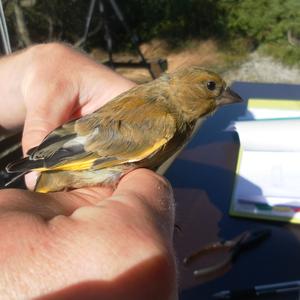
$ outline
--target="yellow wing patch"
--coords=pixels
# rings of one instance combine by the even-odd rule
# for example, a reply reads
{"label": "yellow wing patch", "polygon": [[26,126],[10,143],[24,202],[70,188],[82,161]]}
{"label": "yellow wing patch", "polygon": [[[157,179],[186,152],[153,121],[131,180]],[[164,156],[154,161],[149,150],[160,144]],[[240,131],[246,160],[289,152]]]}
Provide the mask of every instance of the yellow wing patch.
{"label": "yellow wing patch", "polygon": [[128,160],[128,162],[132,162],[141,160],[145,158],[153,153],[163,146],[168,142],[169,138],[164,138],[154,144],[153,146],[143,151],[136,156],[131,159]]}
{"label": "yellow wing patch", "polygon": [[151,147],[141,152],[135,153],[124,153],[125,156],[121,155],[120,159],[111,160],[95,165],[93,165],[96,160],[101,158],[94,157],[90,158],[83,158],[79,160],[71,161],[61,165],[55,166],[48,168],[38,168],[34,171],[42,172],[51,170],[52,171],[77,171],[90,169],[94,167],[96,169],[101,169],[121,164],[139,161],[145,158],[153,153],[166,144],[169,138],[164,138],[157,142]]}
{"label": "yellow wing patch", "polygon": [[78,170],[76,171],[90,169],[96,159],[95,157],[92,158],[83,158],[79,160],[71,161],[61,165],[55,166],[48,168],[38,168],[34,170],[40,172],[52,170],[63,171],[73,171]]}
{"label": "yellow wing patch", "polygon": [[126,153],[123,154],[125,155],[121,155],[120,159],[112,160],[106,162],[100,163],[97,165],[93,166],[95,170],[96,169],[101,169],[125,163],[130,163],[139,161],[147,157],[155,152],[162,147],[168,142],[170,138],[164,138],[157,142],[151,147],[140,152]]}

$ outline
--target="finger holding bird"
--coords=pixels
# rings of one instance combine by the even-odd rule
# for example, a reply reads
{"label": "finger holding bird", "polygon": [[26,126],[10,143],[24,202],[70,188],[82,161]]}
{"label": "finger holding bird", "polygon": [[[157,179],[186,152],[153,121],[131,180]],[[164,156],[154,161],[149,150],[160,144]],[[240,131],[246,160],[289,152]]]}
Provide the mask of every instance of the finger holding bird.
{"label": "finger holding bird", "polygon": [[66,123],[53,131],[36,147],[28,151],[28,156],[7,166],[7,171],[24,174],[33,170],[41,172],[34,191],[45,193],[72,188],[105,184],[113,185],[117,183],[122,176],[134,169],[143,167],[155,170],[185,144],[187,143],[196,126],[197,121],[201,121],[215,111],[219,106],[242,101],[241,97],[229,89],[223,79],[218,75],[210,71],[196,66],[182,69],[170,74],[166,73],[157,79],[135,87],[121,94],[93,113]]}

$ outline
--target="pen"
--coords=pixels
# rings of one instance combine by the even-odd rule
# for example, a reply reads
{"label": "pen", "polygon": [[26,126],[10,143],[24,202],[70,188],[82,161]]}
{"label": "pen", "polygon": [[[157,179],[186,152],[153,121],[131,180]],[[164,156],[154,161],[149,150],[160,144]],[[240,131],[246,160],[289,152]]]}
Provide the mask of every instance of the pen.
{"label": "pen", "polygon": [[212,297],[216,299],[244,299],[251,296],[259,296],[265,294],[277,294],[294,291],[300,290],[300,281],[291,281],[289,282],[277,283],[271,284],[254,286],[254,287],[249,289],[235,290],[226,290],[215,293]]}

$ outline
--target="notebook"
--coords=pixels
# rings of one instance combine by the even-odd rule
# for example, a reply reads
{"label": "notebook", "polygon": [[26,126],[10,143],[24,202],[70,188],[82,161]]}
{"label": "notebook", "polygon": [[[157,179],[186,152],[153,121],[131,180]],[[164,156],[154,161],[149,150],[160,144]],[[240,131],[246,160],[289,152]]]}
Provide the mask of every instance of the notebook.
{"label": "notebook", "polygon": [[293,222],[291,223],[300,223],[300,101],[296,100],[268,99],[249,99],[246,113],[234,125],[240,140],[240,149],[236,169],[236,174],[230,209],[230,215],[235,216]]}

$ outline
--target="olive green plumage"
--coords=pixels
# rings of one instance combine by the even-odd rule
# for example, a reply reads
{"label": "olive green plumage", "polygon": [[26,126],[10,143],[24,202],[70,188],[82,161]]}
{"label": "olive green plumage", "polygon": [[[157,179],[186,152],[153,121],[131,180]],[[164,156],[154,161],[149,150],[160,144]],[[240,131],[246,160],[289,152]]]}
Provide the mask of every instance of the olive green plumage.
{"label": "olive green plumage", "polygon": [[187,142],[195,127],[196,122],[213,112],[221,105],[241,101],[240,97],[229,89],[221,77],[214,73],[197,67],[191,67],[169,74],[163,74],[160,78],[145,84],[137,86],[121,94],[93,113],[71,121],[52,131],[43,141],[40,145],[28,151],[28,157],[7,166],[8,172],[26,172],[33,170],[41,172],[35,190],[39,192],[48,192],[99,184],[113,184],[119,180],[121,176],[135,168],[144,167],[154,170],[158,167]]}

